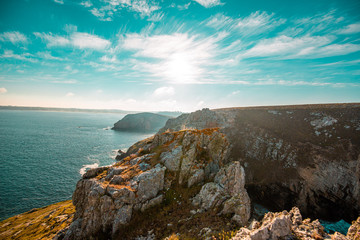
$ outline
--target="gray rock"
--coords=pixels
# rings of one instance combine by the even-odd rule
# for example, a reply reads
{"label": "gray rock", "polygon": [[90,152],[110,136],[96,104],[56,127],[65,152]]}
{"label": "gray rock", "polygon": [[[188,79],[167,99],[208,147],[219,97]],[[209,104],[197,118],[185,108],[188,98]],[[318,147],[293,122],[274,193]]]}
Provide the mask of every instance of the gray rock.
{"label": "gray rock", "polygon": [[96,177],[98,175],[108,169],[109,169],[109,166],[105,166],[103,167],[93,168],[86,171],[86,173],[81,177],[84,179],[88,179]]}
{"label": "gray rock", "polygon": [[195,196],[192,202],[193,205],[202,208],[200,209],[208,210],[208,209],[220,206],[224,201],[226,198],[226,196],[224,196],[224,190],[217,184],[212,182],[204,185],[201,189],[198,195]]}
{"label": "gray rock", "polygon": [[180,167],[180,163],[182,155],[182,146],[180,146],[173,149],[169,152],[163,152],[160,156],[160,162],[164,164],[167,169],[171,171],[178,171]]}
{"label": "gray rock", "polygon": [[204,181],[205,173],[206,172],[202,169],[198,169],[193,171],[194,173],[189,177],[188,182],[188,188],[189,188],[195,184],[200,183]]}
{"label": "gray rock", "polygon": [[135,179],[138,183],[137,198],[139,202],[144,202],[157,196],[158,192],[164,188],[164,176],[166,168],[164,167],[157,167],[145,172],[144,172],[139,175],[135,177]]}
{"label": "gray rock", "polygon": [[148,201],[142,205],[141,210],[142,212],[148,209],[161,203],[162,203],[163,199],[163,195],[160,195]]}

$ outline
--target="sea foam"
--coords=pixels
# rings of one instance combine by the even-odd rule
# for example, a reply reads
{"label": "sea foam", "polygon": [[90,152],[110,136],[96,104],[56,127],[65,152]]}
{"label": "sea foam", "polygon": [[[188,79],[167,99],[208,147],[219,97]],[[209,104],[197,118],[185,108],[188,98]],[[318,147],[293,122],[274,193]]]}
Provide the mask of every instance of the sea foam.
{"label": "sea foam", "polygon": [[83,166],[79,171],[80,174],[83,175],[86,173],[86,170],[94,168],[96,168],[100,165],[97,163],[93,163],[95,164],[83,165]]}

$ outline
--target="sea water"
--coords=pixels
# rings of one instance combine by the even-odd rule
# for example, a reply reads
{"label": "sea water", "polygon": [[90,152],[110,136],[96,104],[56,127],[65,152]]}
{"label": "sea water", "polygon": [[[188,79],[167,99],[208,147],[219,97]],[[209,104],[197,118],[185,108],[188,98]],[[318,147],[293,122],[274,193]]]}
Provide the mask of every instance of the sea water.
{"label": "sea water", "polygon": [[110,130],[114,123],[125,116],[121,114],[50,112],[38,111],[22,111],[0,110],[0,159],[1,163],[0,178],[0,221],[17,214],[64,200],[70,199],[78,181],[87,168],[108,165],[114,162],[117,149],[125,150],[136,142],[152,135],[132,132],[121,132]]}

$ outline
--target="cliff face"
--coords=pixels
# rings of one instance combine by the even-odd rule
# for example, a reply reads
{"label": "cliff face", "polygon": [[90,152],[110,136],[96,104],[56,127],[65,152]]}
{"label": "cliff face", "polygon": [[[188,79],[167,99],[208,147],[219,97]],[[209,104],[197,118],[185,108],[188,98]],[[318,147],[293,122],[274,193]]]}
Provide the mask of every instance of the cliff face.
{"label": "cliff face", "polygon": [[[211,110],[207,109],[169,120],[159,133],[135,144],[112,165],[89,170],[78,183],[73,196],[73,202],[76,207],[74,221],[65,235],[65,239],[133,239],[138,235],[164,237],[176,232],[183,234],[187,237],[206,238],[207,235],[214,236],[224,230],[231,230],[239,226],[247,225],[250,217],[250,201],[259,202],[273,210],[290,209],[294,206],[298,206],[305,216],[314,216],[326,219],[335,219],[342,218],[348,221],[356,219],[360,214],[360,106],[355,104],[321,105],[257,108],[243,108]],[[321,239],[352,239],[341,235],[333,236],[325,234],[318,222],[303,221],[299,211],[295,209],[289,212],[266,215],[262,223],[252,224],[250,228],[255,229],[241,230],[236,239],[275,239],[285,237],[299,237]]]}
{"label": "cliff face", "polygon": [[129,114],[125,116],[125,117],[114,124],[113,130],[126,131],[156,131],[163,127],[167,120],[171,118],[172,117],[151,113],[138,113],[136,114]]}
{"label": "cliff face", "polygon": [[[139,142],[129,149],[128,156],[112,166],[93,169],[89,170],[77,184],[73,197],[73,202],[76,207],[76,212],[74,220],[64,239],[98,239],[99,236],[123,239],[126,231],[125,227],[140,212],[145,212],[150,208],[160,205],[166,210],[170,205],[174,208],[171,212],[180,207],[187,210],[180,214],[192,217],[190,211],[197,213],[205,213],[214,210],[220,215],[232,216],[233,221],[241,225],[246,224],[250,216],[250,199],[244,187],[245,183],[245,177],[244,170],[238,161],[228,163],[229,144],[224,135],[216,128],[201,130],[189,130],[158,134],[151,138]],[[188,195],[184,199],[182,195]]]}
{"label": "cliff face", "polygon": [[293,206],[298,206],[305,215],[318,217],[326,219],[337,219],[342,218],[350,221],[356,218],[360,212],[360,104],[355,104],[313,105],[279,107],[245,108],[222,109],[211,111],[207,109],[168,121],[166,125],[161,131],[167,129],[188,128],[189,119],[196,118],[202,121],[196,127],[200,129],[205,128],[210,124],[222,127],[221,132],[226,135],[231,145],[229,161],[238,160],[245,166],[246,180],[246,186],[252,199],[261,203],[274,210],[289,209]]}

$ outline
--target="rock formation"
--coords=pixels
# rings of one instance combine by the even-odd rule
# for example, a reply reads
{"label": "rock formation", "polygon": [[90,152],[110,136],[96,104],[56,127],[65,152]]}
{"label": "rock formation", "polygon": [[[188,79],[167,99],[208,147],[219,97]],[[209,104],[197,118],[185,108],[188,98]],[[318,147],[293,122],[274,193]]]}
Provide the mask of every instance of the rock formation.
{"label": "rock formation", "polygon": [[224,133],[231,145],[230,149],[229,161],[239,160],[244,167],[246,175],[246,186],[252,200],[260,202],[273,210],[289,209],[293,206],[298,206],[306,216],[318,217],[333,220],[343,219],[350,221],[360,215],[360,104],[332,104],[328,105],[313,105],[222,109],[212,110],[206,109],[189,114],[184,114],[177,118],[169,120],[159,132],[191,128],[203,129],[212,126],[220,127],[220,132]]}
{"label": "rock formation", "polygon": [[138,113],[136,114],[129,114],[125,116],[125,117],[114,124],[113,130],[126,131],[136,131],[143,132],[158,131],[171,117],[163,115],[152,113]]}
{"label": "rock formation", "polygon": [[244,187],[245,183],[245,172],[238,161],[227,163],[229,144],[225,136],[215,128],[202,130],[188,130],[159,134],[137,143],[127,151],[128,156],[112,166],[102,167],[89,170],[77,184],[73,197],[73,201],[76,211],[73,222],[66,234],[65,239],[97,239],[99,235],[115,238],[121,236],[124,226],[130,222],[135,212],[142,212],[163,202],[168,191],[177,186],[188,188],[199,186],[207,182],[193,200],[194,211],[203,212],[216,208],[223,209],[219,214],[233,215],[233,220],[242,225],[246,224],[250,216],[250,199]]}
{"label": "rock formation", "polygon": [[[261,203],[271,209],[290,209],[294,206],[298,206],[305,216],[328,219],[337,219],[342,218],[348,221],[356,219],[360,214],[360,105],[352,104],[343,105],[327,105],[251,108],[240,108],[212,110],[207,109],[188,114],[184,114],[175,119],[170,119],[158,134],[132,145],[118,160],[114,165],[89,170],[78,183],[73,196],[73,202],[76,208],[74,221],[65,235],[65,239],[91,239],[106,238],[121,239],[125,236],[133,236],[127,231],[132,231],[142,236],[150,235],[165,234],[184,229],[193,237],[195,231],[198,238],[206,238],[222,228],[232,229],[236,226],[246,226],[250,217],[250,200]],[[295,208],[288,212],[267,214],[261,223],[252,222],[251,229],[243,228],[237,234],[237,239],[290,239],[294,238],[309,239],[354,239],[337,233],[331,236],[326,234],[318,221],[303,220],[299,210]],[[357,235],[358,227],[355,223],[348,233]],[[151,233],[144,232],[141,226]],[[157,219],[150,220],[154,215]],[[152,227],[148,229],[150,222]]]}
{"label": "rock formation", "polygon": [[311,240],[316,239],[349,240],[355,240],[360,239],[360,229],[359,231],[360,216],[349,229],[348,234],[345,236],[337,232],[333,234],[329,234],[325,232],[323,227],[318,220],[311,221],[310,218],[303,220],[298,208],[294,207],[290,212],[285,211],[276,213],[269,212],[265,215],[261,222],[253,221],[249,228],[244,227],[237,231],[236,235],[231,240],[265,240],[288,239],[298,239]]}

